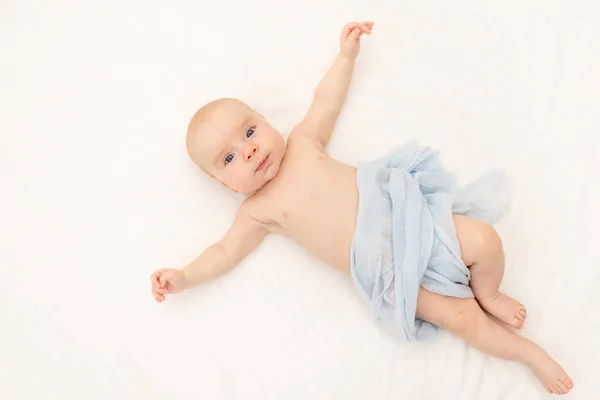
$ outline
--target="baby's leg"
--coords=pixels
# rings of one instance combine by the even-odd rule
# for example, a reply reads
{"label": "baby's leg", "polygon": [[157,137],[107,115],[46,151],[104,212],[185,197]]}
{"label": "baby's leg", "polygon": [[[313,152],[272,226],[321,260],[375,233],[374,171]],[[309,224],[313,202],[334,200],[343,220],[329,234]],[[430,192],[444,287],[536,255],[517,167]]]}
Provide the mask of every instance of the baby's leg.
{"label": "baby's leg", "polygon": [[479,304],[488,312],[503,322],[518,329],[522,328],[527,315],[525,307],[514,299],[499,292],[499,288],[504,272],[504,254],[501,240],[492,226],[481,221],[462,216],[455,215],[454,222],[461,250],[463,260],[470,269],[471,273],[470,285]]}
{"label": "baby's leg", "polygon": [[573,386],[572,381],[560,366],[542,349],[534,343],[497,324],[485,315],[475,300],[454,298],[439,295],[420,288],[417,303],[417,317],[440,327],[466,340],[469,344],[483,352],[504,359],[518,361],[530,368],[549,392],[561,394],[567,393]]}

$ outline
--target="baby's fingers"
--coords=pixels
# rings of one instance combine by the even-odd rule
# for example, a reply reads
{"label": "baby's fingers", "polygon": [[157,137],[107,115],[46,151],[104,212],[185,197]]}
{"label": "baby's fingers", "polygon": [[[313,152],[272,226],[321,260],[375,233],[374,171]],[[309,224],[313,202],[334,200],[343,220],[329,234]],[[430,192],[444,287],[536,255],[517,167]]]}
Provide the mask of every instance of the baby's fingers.
{"label": "baby's fingers", "polygon": [[342,39],[343,39],[347,38],[352,31],[360,25],[356,22],[352,22],[345,25],[345,26],[342,33]]}
{"label": "baby's fingers", "polygon": [[362,33],[371,34],[373,27],[373,22],[363,22],[359,24],[359,28],[360,27]]}
{"label": "baby's fingers", "polygon": [[159,287],[164,288],[166,288],[166,286],[170,279],[172,279],[172,274],[164,273],[166,274],[162,274],[159,279]]}
{"label": "baby's fingers", "polygon": [[161,302],[165,300],[165,296],[160,294],[153,290],[152,289],[152,293],[156,301],[160,303]]}
{"label": "baby's fingers", "polygon": [[152,287],[160,287],[160,280],[159,280],[162,275],[166,270],[167,269],[156,270],[151,276],[151,279]]}

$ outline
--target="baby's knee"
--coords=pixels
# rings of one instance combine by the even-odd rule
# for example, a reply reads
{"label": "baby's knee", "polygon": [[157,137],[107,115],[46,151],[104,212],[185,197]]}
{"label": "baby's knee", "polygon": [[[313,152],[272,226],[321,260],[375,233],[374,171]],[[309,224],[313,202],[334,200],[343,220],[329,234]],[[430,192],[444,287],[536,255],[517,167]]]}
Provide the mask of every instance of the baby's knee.
{"label": "baby's knee", "polygon": [[465,256],[475,262],[483,257],[497,254],[503,252],[502,240],[492,225],[482,221],[468,218],[464,220],[459,220],[455,219],[455,223],[461,247]]}
{"label": "baby's knee", "polygon": [[482,230],[481,235],[482,245],[487,254],[497,254],[503,252],[503,244],[500,236],[494,228],[490,224],[484,223],[484,227]]}
{"label": "baby's knee", "polygon": [[487,318],[476,301],[473,299],[462,299],[459,306],[458,306],[442,319],[442,328],[460,337],[471,337],[477,333],[486,321],[483,319]]}

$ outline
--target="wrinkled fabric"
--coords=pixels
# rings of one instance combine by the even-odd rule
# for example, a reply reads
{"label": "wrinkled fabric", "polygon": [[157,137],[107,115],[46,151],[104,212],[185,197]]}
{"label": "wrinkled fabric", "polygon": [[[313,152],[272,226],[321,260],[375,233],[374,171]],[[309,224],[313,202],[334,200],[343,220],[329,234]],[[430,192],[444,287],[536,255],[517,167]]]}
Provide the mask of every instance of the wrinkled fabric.
{"label": "wrinkled fabric", "polygon": [[395,149],[382,159],[358,165],[357,182],[359,193],[359,206],[356,229],[351,248],[351,271],[354,283],[369,303],[373,317],[394,332],[401,333],[409,340],[434,338],[440,328],[415,317],[417,298],[420,285],[432,292],[447,296],[462,298],[472,298],[473,294],[469,286],[470,272],[462,259],[452,215],[459,214],[493,223],[499,219],[507,205],[507,194],[504,174],[499,171],[492,171],[462,190],[458,188],[453,175],[443,168],[436,152],[413,141]]}

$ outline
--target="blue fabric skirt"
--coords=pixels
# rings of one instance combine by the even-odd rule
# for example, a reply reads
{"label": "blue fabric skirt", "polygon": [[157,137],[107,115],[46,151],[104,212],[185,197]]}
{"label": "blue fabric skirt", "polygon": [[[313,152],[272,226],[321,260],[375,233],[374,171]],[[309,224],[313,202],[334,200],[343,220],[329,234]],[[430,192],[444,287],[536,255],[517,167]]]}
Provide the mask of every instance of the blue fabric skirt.
{"label": "blue fabric skirt", "polygon": [[499,171],[492,171],[463,189],[457,188],[454,177],[442,167],[438,154],[413,140],[395,149],[382,159],[358,165],[357,180],[359,192],[359,208],[351,252],[351,271],[354,282],[369,303],[373,317],[395,332],[403,332],[408,340],[433,338],[440,328],[416,318],[416,304],[420,285],[432,292],[447,296],[472,299],[473,294],[469,286],[470,272],[462,260],[452,215],[459,214],[493,223],[499,219],[507,205],[507,192],[504,174]]}

